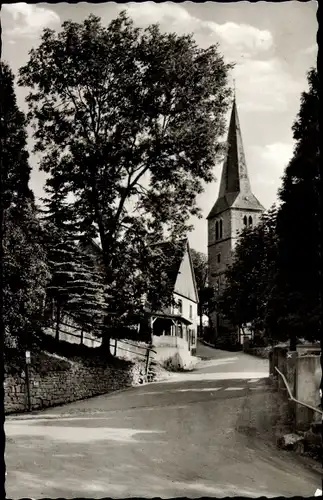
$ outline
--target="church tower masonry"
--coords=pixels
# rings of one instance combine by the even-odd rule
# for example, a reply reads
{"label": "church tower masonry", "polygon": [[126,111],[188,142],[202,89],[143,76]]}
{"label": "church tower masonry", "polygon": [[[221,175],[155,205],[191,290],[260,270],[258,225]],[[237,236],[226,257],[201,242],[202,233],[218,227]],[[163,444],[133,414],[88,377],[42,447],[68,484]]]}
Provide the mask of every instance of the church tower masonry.
{"label": "church tower masonry", "polygon": [[[221,293],[225,285],[224,280],[224,273],[226,269],[232,262],[234,248],[240,233],[244,227],[257,224],[264,209],[251,190],[244,152],[236,102],[234,98],[228,133],[226,157],[224,161],[218,197],[207,218],[208,224],[208,244],[209,286],[213,287],[217,296]],[[216,338],[220,335],[219,329],[223,323],[215,311],[211,316],[212,324]]]}

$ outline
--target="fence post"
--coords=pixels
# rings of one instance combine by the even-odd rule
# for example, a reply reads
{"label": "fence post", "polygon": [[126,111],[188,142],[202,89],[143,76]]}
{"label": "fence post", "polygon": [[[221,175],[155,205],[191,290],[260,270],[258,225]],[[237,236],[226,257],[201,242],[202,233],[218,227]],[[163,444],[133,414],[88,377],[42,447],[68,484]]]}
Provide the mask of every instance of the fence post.
{"label": "fence post", "polygon": [[28,410],[30,413],[31,409],[30,386],[29,370],[30,358],[30,351],[26,351],[25,354],[25,378],[27,393],[27,404]]}
{"label": "fence post", "polygon": [[114,356],[116,356],[117,352],[117,340],[115,337],[114,351]]}
{"label": "fence post", "polygon": [[149,350],[147,347],[146,354],[146,365],[145,372],[146,376],[148,375],[149,363]]}

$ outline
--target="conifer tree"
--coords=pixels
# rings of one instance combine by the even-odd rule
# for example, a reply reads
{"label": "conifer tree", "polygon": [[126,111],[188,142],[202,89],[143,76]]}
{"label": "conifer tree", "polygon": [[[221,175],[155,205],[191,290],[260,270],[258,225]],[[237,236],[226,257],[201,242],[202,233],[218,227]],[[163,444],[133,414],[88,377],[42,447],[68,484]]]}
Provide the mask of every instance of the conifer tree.
{"label": "conifer tree", "polygon": [[46,283],[49,276],[46,264],[46,257],[42,241],[42,233],[34,200],[33,194],[29,187],[30,167],[28,160],[26,125],[26,120],[24,115],[18,108],[14,91],[14,77],[8,65],[1,61],[0,66],[1,87],[0,100],[1,180],[0,202],[1,206],[1,262],[3,293],[2,297],[3,303],[2,316],[6,341],[14,338],[20,348],[24,348],[30,344],[33,333],[40,325],[42,318]]}
{"label": "conifer tree", "polygon": [[107,304],[103,275],[100,269],[85,252],[80,242],[76,239],[76,235],[65,227],[62,222],[60,230],[50,221],[56,218],[53,214],[47,214],[48,218],[45,223],[46,231],[46,245],[51,278],[47,288],[47,306],[51,316],[55,315],[54,321],[56,330],[56,339],[59,340],[59,333],[62,320],[65,314],[72,315],[75,321],[99,336],[102,335],[102,326]]}
{"label": "conifer tree", "polygon": [[311,69],[308,74],[308,91],[302,92],[300,110],[293,126],[293,136],[295,141],[294,154],[284,173],[282,186],[279,192],[281,203],[278,220],[277,228],[279,239],[279,273],[280,279],[279,286],[282,293],[286,312],[280,328],[287,330],[292,338],[294,349],[297,337],[306,337],[309,341],[321,338],[320,326],[321,306],[320,302],[321,286],[321,279],[320,275],[321,263],[320,251],[322,234],[321,234],[320,179],[320,159],[319,108],[319,79],[316,69]]}

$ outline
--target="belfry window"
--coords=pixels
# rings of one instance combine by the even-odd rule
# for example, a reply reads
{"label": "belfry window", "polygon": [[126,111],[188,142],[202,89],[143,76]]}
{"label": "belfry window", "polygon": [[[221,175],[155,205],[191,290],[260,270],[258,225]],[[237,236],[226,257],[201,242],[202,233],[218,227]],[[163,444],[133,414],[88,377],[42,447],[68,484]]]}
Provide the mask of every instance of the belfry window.
{"label": "belfry window", "polygon": [[217,220],[216,225],[216,231],[215,229],[216,235],[216,240],[220,239],[219,238],[219,223]]}
{"label": "belfry window", "polygon": [[220,234],[220,239],[222,239],[223,235],[223,222],[221,218],[220,223],[220,232],[219,230]]}
{"label": "belfry window", "polygon": [[247,226],[247,216],[244,216],[243,221],[244,225]]}
{"label": "belfry window", "polygon": [[253,217],[249,216],[249,226],[252,226],[253,222],[252,218]]}

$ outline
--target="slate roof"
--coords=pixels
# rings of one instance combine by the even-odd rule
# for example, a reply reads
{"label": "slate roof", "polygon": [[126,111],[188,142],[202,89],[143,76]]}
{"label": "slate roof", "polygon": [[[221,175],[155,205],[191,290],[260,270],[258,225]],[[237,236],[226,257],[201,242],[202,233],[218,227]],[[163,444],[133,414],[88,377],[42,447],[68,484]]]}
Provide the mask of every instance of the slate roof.
{"label": "slate roof", "polygon": [[220,198],[218,198],[207,218],[210,219],[230,208],[259,211],[264,211],[264,208],[253,193],[246,195],[238,192],[236,193],[229,193]]}
{"label": "slate roof", "polygon": [[263,211],[264,208],[257,199],[252,192],[249,179],[245,157],[239,120],[236,103],[234,98],[228,133],[227,144],[227,151],[223,166],[219,194],[218,198],[207,218],[209,219],[230,208],[245,209],[259,211]]}

